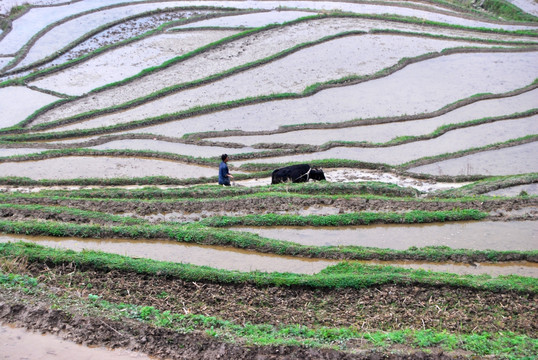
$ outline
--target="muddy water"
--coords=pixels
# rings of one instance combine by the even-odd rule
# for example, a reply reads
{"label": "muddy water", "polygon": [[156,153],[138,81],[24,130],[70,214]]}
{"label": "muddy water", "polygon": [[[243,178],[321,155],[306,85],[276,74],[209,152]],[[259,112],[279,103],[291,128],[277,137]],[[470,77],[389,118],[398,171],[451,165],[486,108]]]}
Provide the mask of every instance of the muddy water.
{"label": "muddy water", "polygon": [[[135,75],[145,68],[161,65],[165,61],[184,54],[202,46],[237,33],[237,31],[223,30],[221,31],[198,31],[164,34],[150,37],[104,53],[85,62],[31,83],[31,85],[72,95],[81,95],[95,88]],[[94,71],[98,68],[99,72]]]}
{"label": "muddy water", "polygon": [[538,154],[538,142],[531,143],[497,150],[486,151],[458,158],[441,161],[431,164],[417,167],[409,169],[410,172],[419,173],[424,173],[436,175],[473,175],[477,174],[492,175],[506,175],[538,172],[538,161],[536,161],[536,154]]}
{"label": "muddy water", "polygon": [[[480,33],[479,34],[467,31],[439,29],[417,25],[391,23],[362,19],[322,19],[294,25],[279,29],[264,31],[213,49],[208,52],[179,63],[150,76],[138,80],[128,85],[128,91],[120,87],[95,95],[90,99],[84,99],[61,107],[42,116],[41,122],[45,122],[98,108],[111,106],[146,95],[168,86],[201,78],[266,57],[299,44],[342,32],[353,30],[362,30],[367,31],[373,28],[393,28],[399,30],[436,33],[463,37],[508,38],[504,36]],[[518,38],[511,40],[523,41],[528,39]]]}
{"label": "muddy water", "polygon": [[[21,241],[35,243],[46,246],[69,249],[76,251],[89,250],[96,250],[133,257],[148,258],[156,260],[187,263],[220,269],[244,271],[283,272],[306,274],[314,274],[329,266],[337,263],[336,261],[300,258],[263,254],[250,251],[232,249],[223,247],[194,245],[179,243],[170,241],[148,240],[90,239],[39,237],[34,237],[19,235],[0,235],[0,242],[8,242]],[[464,274],[488,274],[492,276],[515,274],[523,276],[538,277],[538,263],[519,262],[495,264],[483,263],[479,264],[435,263],[403,261],[358,261],[368,265],[389,265],[417,269]]]}
{"label": "muddy water", "polygon": [[247,153],[253,153],[263,151],[263,150],[246,147],[237,149],[233,148],[205,146],[198,146],[189,144],[177,143],[155,140],[146,140],[129,139],[125,140],[121,140],[113,141],[100,145],[89,148],[101,150],[112,149],[150,150],[191,156],[196,157],[206,157],[219,156],[224,153],[230,154]]}
{"label": "muddy water", "polygon": [[356,29],[360,21],[349,19],[336,22],[330,18],[311,22],[298,24],[282,29],[275,29],[252,35],[234,42],[217,47],[208,52],[186,60],[149,76],[134,81],[125,86],[118,87],[102,92],[91,97],[75,101],[48,112],[36,119],[36,123],[46,122],[56,119],[95,109],[112,106],[147,95],[166,87],[199,79],[266,57],[305,42],[316,40],[322,37]]}
{"label": "muddy water", "polygon": [[18,64],[16,68],[26,66],[35,62],[61,49],[85,34],[91,29],[95,29],[108,23],[144,12],[159,8],[163,4],[137,4],[128,6],[118,7],[84,15],[63,23],[52,28],[35,42],[23,60]]}
{"label": "muddy water", "polygon": [[[187,129],[191,132],[234,130],[254,131],[278,129],[279,126],[309,123],[334,123],[361,118],[384,117],[426,113],[437,110],[450,103],[483,92],[501,93],[528,85],[538,73],[538,67],[535,54],[509,54],[462,54],[446,56],[414,64],[383,78],[355,85],[321,91],[315,95],[300,99],[275,101],[233,109],[191,118],[178,122],[140,129],[135,132],[169,132],[169,136],[181,136]],[[491,73],[495,73],[496,77],[491,77]],[[481,67],[477,64],[488,64]],[[514,74],[513,78],[507,74]]]}
{"label": "muddy water", "polygon": [[538,278],[538,263],[520,262],[506,262],[497,264],[489,263],[484,263],[462,264],[450,262],[442,263],[413,262],[409,261],[398,261],[394,262],[378,261],[370,261],[368,262],[360,262],[372,265],[387,265],[412,269],[421,269],[429,271],[454,273],[461,275],[481,275],[486,274],[491,276],[510,275],[517,275]]}
{"label": "muddy water", "polygon": [[[202,106],[217,102],[223,102],[258,96],[289,92],[300,93],[310,84],[323,82],[352,75],[364,75],[371,74],[396,64],[401,58],[412,57],[452,47],[476,46],[478,44],[460,41],[452,41],[406,36],[382,35],[362,35],[333,40],[303,50],[267,64],[209,84],[170,95],[132,109],[104,116],[76,125],[59,128],[66,130],[104,126],[146,118],[157,115],[182,111],[195,106]],[[102,66],[103,78],[109,78]],[[353,59],[361,58],[359,64]],[[66,73],[66,79],[73,77]],[[63,93],[68,89],[61,89]],[[311,61],[315,57],[315,62]]]}
{"label": "muddy water", "polygon": [[502,251],[507,250],[538,250],[538,222],[532,221],[497,222],[487,221],[483,222],[464,222],[441,224],[391,225],[378,225],[330,228],[324,227],[283,227],[261,228],[244,227],[230,228],[234,230],[252,232],[264,237],[315,246],[362,246],[403,250],[413,247],[438,246],[448,246],[455,249],[494,250]]}
{"label": "muddy water", "polygon": [[497,190],[486,193],[485,195],[494,196],[518,196],[521,192],[525,192],[530,195],[538,195],[538,183],[534,183],[532,184],[528,184],[515,186],[507,188]]}
{"label": "muddy water", "polygon": [[0,148],[0,157],[5,157],[17,155],[21,155],[37,153],[48,150],[49,149],[29,148]]}
{"label": "muddy water", "polygon": [[[395,64],[403,57],[411,57],[449,47],[469,44],[463,42],[437,41],[430,39],[380,35],[368,35],[335,40],[306,49],[271,63],[210,84],[176,93],[129,110],[104,116],[75,125],[60,128],[57,130],[73,130],[79,128],[94,128],[143,119],[158,115],[186,110],[195,106],[203,106],[218,102],[232,101],[250,97],[291,92],[300,94],[309,84],[320,83],[354,74],[361,75],[373,74],[382,69]],[[359,65],[351,59],[361,58]],[[315,63],[310,60],[316,58]]]}
{"label": "muddy water", "polygon": [[[92,1],[82,1],[71,4],[60,6],[36,8],[32,9],[27,13],[13,21],[13,28],[0,43],[0,54],[5,53],[15,53],[37,33],[44,28],[51,24],[71,15],[120,2],[121,1],[99,0]],[[25,1],[17,1],[18,6]],[[61,2],[65,4],[65,0]]]}
{"label": "muddy water", "polygon": [[525,12],[526,12],[535,16],[538,16],[538,4],[536,1],[528,0],[510,0],[509,2],[513,4],[521,9]]}
{"label": "muddy water", "polygon": [[37,161],[11,162],[0,163],[0,175],[5,176],[13,176],[28,177],[35,180],[44,179],[102,178],[159,176],[166,176],[176,178],[190,178],[218,176],[218,162],[214,168],[198,166],[163,160],[138,158],[93,157],[73,156],[65,157],[48,159]]}
{"label": "muddy water", "polygon": [[[348,168],[346,169],[323,169],[328,182],[351,182],[376,181],[398,185],[404,187],[412,187],[423,192],[429,192],[457,188],[469,184],[468,182],[454,183],[447,183],[416,179],[395,174],[372,170],[356,169]],[[271,177],[237,181],[238,185],[250,187],[256,186],[271,185]]]}
{"label": "muddy water", "polygon": [[[266,163],[282,163],[298,161],[306,161],[324,159],[346,159],[377,163],[383,163],[397,165],[428,156],[440,155],[488,145],[506,141],[535,133],[538,115],[527,118],[502,121],[449,131],[443,135],[433,139],[413,142],[401,145],[379,148],[337,147],[321,152],[261,159],[232,162],[237,166],[248,162],[255,163],[259,162]],[[488,163],[481,164],[480,171],[489,171],[485,174],[499,174],[492,172],[496,164],[492,158]],[[538,163],[529,164],[527,172],[533,172]],[[528,156],[527,161],[532,158]],[[473,172],[479,174],[484,172]],[[413,172],[418,172],[414,168]]]}
{"label": "muddy water", "polygon": [[[48,32],[33,45],[24,59],[18,64],[16,68],[27,66],[50,55],[60,49],[82,36],[90,30],[119,19],[123,19],[127,17],[158,8],[159,7],[152,4],[145,4],[143,5],[129,6],[106,10],[82,16],[55,27]],[[130,34],[125,25],[121,28],[115,28],[116,32],[125,32],[125,35]],[[174,18],[179,20],[183,16],[179,14]],[[147,18],[145,22],[150,22]],[[158,23],[153,26],[157,27]]]}
{"label": "muddy water", "polygon": [[449,124],[456,124],[480,118],[492,117],[512,114],[527,111],[538,105],[538,89],[516,96],[499,99],[480,101],[457,109],[437,117],[420,120],[376,125],[360,126],[335,129],[303,130],[271,135],[235,136],[210,138],[206,140],[238,143],[246,145],[252,145],[258,143],[305,143],[313,145],[321,145],[329,141],[364,141],[376,143],[383,143],[400,136],[416,136],[428,134],[441,126]]}
{"label": "muddy water", "polygon": [[30,115],[40,108],[59,99],[58,97],[46,94],[20,86],[12,86],[8,87],[0,88],[0,128],[9,127],[17,124],[25,119]]}
{"label": "muddy water", "polygon": [[26,359],[53,360],[96,360],[94,359],[108,360],[153,359],[145,354],[119,349],[111,350],[104,348],[89,347],[80,345],[63,339],[55,335],[47,334],[41,334],[14,327],[7,325],[0,325],[0,337],[1,359],[26,360]]}
{"label": "muddy water", "polygon": [[499,28],[510,29],[519,29],[532,28],[532,26],[518,25],[494,24],[481,21],[460,18],[456,15],[446,14],[441,14],[424,10],[413,9],[396,6],[391,6],[390,3],[381,6],[373,4],[359,4],[338,2],[326,1],[245,1],[228,1],[224,2],[218,1],[183,1],[184,6],[228,6],[242,8],[277,9],[283,7],[301,9],[316,9],[326,11],[330,11],[334,10],[366,14],[396,14],[405,16],[421,18],[453,24],[457,24],[466,26]]}
{"label": "muddy water", "polygon": [[302,258],[296,258],[289,256],[279,256],[223,247],[195,245],[169,241],[147,240],[97,239],[87,239],[65,238],[0,235],[0,242],[21,241],[36,243],[45,246],[75,250],[73,251],[94,250],[128,256],[180,263],[186,263],[203,266],[209,266],[220,269],[244,271],[283,272],[288,272],[306,274],[314,274],[329,266],[337,263],[336,261]]}
{"label": "muddy water", "polygon": [[297,11],[269,11],[271,12],[266,12],[233,16],[225,16],[191,23],[175,28],[178,29],[205,27],[259,27],[271,24],[288,22],[302,17],[315,15],[317,12]]}

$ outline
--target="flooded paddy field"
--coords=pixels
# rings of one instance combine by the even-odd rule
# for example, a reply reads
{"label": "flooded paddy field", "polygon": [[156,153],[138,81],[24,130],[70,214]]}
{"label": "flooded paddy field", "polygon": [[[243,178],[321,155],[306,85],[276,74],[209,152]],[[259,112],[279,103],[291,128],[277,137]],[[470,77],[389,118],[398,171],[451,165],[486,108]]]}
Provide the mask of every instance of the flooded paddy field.
{"label": "flooded paddy field", "polygon": [[332,246],[365,246],[406,250],[410,247],[439,246],[448,246],[452,248],[510,250],[534,250],[538,243],[538,227],[535,221],[511,222],[483,222],[461,222],[449,224],[427,224],[402,226],[393,224],[344,228],[286,227],[264,228],[232,228],[236,230],[253,232],[265,237],[299,243],[305,245]]}
{"label": "flooded paddy field", "polygon": [[[179,263],[188,263],[201,266],[210,266],[217,269],[236,270],[246,272],[256,271],[269,272],[292,272],[298,274],[315,274],[329,266],[338,264],[336,260],[330,260],[271,255],[242,250],[230,250],[223,247],[185,244],[168,241],[149,240],[95,239],[58,238],[46,237],[0,236],[0,243],[23,241],[50,247],[66,249],[77,251],[100,251],[132,257]],[[479,263],[432,262],[418,261],[388,261],[373,260],[369,261],[351,261],[367,265],[376,265],[391,266],[415,269],[422,269],[437,272],[449,272],[462,275],[477,275],[486,274],[491,276],[508,275],[517,275],[538,278],[538,264],[525,262]]]}
{"label": "flooded paddy field", "polygon": [[[330,141],[377,142],[384,143],[401,136],[415,136],[426,135],[445,125],[456,124],[472,120],[476,120],[478,115],[483,118],[504,116],[530,110],[530,106],[538,96],[538,90],[532,90],[518,95],[491,100],[482,100],[453,110],[441,115],[424,119],[388,123],[384,124],[341,127],[335,129],[329,128],[324,128],[309,130],[302,130],[280,129],[281,133],[267,135],[257,132],[253,135],[233,136],[224,136],[204,139],[211,141],[229,142],[243,144],[249,146],[261,143],[290,144],[296,144],[301,143],[313,145],[322,145]],[[150,130],[159,133],[157,125]],[[163,128],[172,125],[164,124]]]}
{"label": "flooded paddy field", "polygon": [[[58,358],[75,354],[94,358],[215,359],[406,359],[533,358],[536,353],[538,314],[538,260],[537,135],[538,19],[532,1],[449,2],[231,1],[31,1],[2,1],[0,9],[0,340],[9,345],[9,356],[34,357],[34,349]],[[273,170],[297,163],[308,163],[312,169],[298,178],[324,171],[325,181],[273,184]],[[217,185],[221,154],[229,154],[230,187]],[[68,343],[47,338],[33,339],[23,328],[54,335]]]}
{"label": "flooded paddy field", "polygon": [[42,237],[14,237],[0,236],[0,242],[19,241],[29,242],[51,247],[68,249],[77,251],[88,250],[100,251],[138,258],[146,258],[156,260],[179,263],[188,263],[203,266],[210,266],[218,269],[235,270],[247,272],[252,271],[275,272],[291,272],[301,274],[315,274],[328,266],[336,264],[336,261],[332,261],[320,259],[297,258],[286,256],[270,255],[242,250],[231,250],[224,247],[216,247],[178,243],[170,241],[146,240],[98,239],[87,239]]}
{"label": "flooded paddy field", "polygon": [[71,156],[37,161],[15,162],[5,162],[0,164],[1,172],[6,176],[20,176],[27,177],[38,180],[41,179],[68,179],[89,177],[94,178],[139,177],[150,176],[166,176],[180,178],[191,178],[197,176],[201,177],[214,175],[214,168],[197,166],[163,160],[156,160],[140,158],[98,157],[91,157]]}
{"label": "flooded paddy field", "polygon": [[[421,114],[435,111],[455,101],[483,92],[501,93],[526,86],[538,75],[538,68],[535,64],[536,53],[456,54],[428,60],[410,65],[395,73],[382,78],[355,85],[324,90],[314,95],[302,99],[266,102],[254,107],[255,116],[237,119],[237,123],[245,122],[251,126],[250,130],[263,130],[276,125],[291,125],[312,122],[337,122],[353,120],[356,116],[356,98],[361,98],[360,109],[363,118],[370,118]],[[80,124],[57,128],[62,131],[71,130],[78,126],[82,129],[101,127],[136,121],[210,105],[215,97],[221,103],[236,101],[252,96],[268,96],[274,93],[281,93],[295,90],[269,83],[263,72],[256,70],[236,75],[199,87],[182,91],[133,108],[109,115],[100,116]],[[510,67],[510,76],[506,75],[502,82],[489,83],[491,72],[507,74],[508,70],[502,67]],[[387,89],[401,88],[405,84],[400,99],[388,99]],[[450,85],[451,91],[440,93],[435,89],[442,83]],[[423,99],[427,92],[433,94],[427,102],[422,104],[414,99]],[[316,119],[308,116],[309,111],[316,111]],[[274,122],[275,118],[286,119],[287,123]],[[477,64],[475,69],[472,65],[462,67],[462,63],[469,64]],[[38,118],[32,124],[40,124],[43,120]],[[341,109],[338,113],[331,112],[335,108]],[[302,83],[303,90],[309,83]],[[294,107],[287,106],[293,101]],[[286,81],[294,81],[287,76]],[[380,104],[391,104],[384,107]],[[336,79],[341,76],[333,75]]]}
{"label": "flooded paddy field", "polygon": [[[322,151],[312,154],[305,154],[255,160],[246,160],[235,164],[240,165],[245,162],[254,163],[258,162],[269,163],[306,162],[316,159],[330,159],[334,158],[354,160],[375,163],[383,163],[393,165],[403,164],[421,158],[425,155],[433,156],[461,151],[470,148],[477,148],[522,137],[533,132],[536,127],[538,116],[534,116],[529,118],[513,120],[502,121],[454,130],[436,138],[428,140],[418,141],[396,146],[377,148],[347,147],[335,147],[326,151]],[[533,164],[529,164],[526,172],[535,172]],[[536,146],[532,143],[526,147],[532,149]],[[412,169],[409,171],[429,173],[428,172]],[[499,161],[496,157],[491,161]],[[479,171],[472,174],[481,174]],[[452,172],[451,175],[460,175]],[[503,175],[510,174],[506,171]]]}
{"label": "flooded paddy field", "polygon": [[538,171],[538,164],[534,161],[529,161],[529,156],[536,153],[538,149],[538,144],[534,142],[532,143],[496,150],[485,151],[449,160],[444,160],[427,165],[411,168],[408,172],[453,175],[471,175],[476,174],[499,175],[518,174]]}
{"label": "flooded paddy field", "polygon": [[[79,65],[74,66],[62,72],[31,83],[35,87],[73,96],[81,95],[114,81],[118,81],[135,75],[146,68],[160,65],[168,59],[188,53],[202,46],[237,33],[237,31],[226,31],[194,31],[185,33],[163,34],[144,39],[128,45],[107,52]],[[94,68],[99,68],[100,72],[96,74]],[[120,62],[113,61],[114,59],[124,59]]]}

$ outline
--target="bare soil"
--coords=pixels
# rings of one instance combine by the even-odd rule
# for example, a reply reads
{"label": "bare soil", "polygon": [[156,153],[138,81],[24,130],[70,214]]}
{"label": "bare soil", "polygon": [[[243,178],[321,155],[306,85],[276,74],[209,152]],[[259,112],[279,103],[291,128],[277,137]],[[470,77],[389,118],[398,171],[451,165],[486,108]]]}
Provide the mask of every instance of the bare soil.
{"label": "bare soil", "polygon": [[[159,310],[219,317],[240,324],[246,323],[280,325],[301,324],[314,328],[323,326],[338,327],[355,327],[364,331],[404,329],[431,329],[471,333],[505,331],[531,335],[538,331],[538,303],[534,295],[511,293],[502,294],[458,288],[442,287],[385,285],[366,289],[314,289],[303,287],[260,287],[249,284],[216,284],[209,282],[186,282],[178,279],[114,271],[108,272],[77,268],[69,264],[53,267],[31,263],[24,272],[37,278],[60,297],[87,297],[89,293],[101,296],[104,300],[144,305],[150,304]],[[462,354],[448,354],[435,350],[429,353],[415,352],[404,347],[398,351],[374,352],[364,343],[350,341],[346,348],[355,353],[324,349],[308,349],[303,347],[269,346],[224,343],[197,330],[186,335],[160,328],[155,328],[134,320],[112,321],[98,316],[79,313],[76,309],[66,311],[52,310],[45,297],[31,300],[26,294],[3,290],[0,294],[0,321],[12,323],[45,332],[56,333],[66,339],[92,346],[120,347],[163,358],[180,359],[215,359],[219,358],[248,359],[446,359],[463,358]]]}
{"label": "bare soil", "polygon": [[[83,199],[32,198],[19,197],[4,200],[13,204],[32,204],[62,206],[114,214],[131,213],[140,216],[178,212],[192,216],[184,216],[191,219],[198,213],[201,217],[209,216],[213,212],[224,212],[229,215],[242,215],[286,212],[291,214],[300,212],[311,207],[322,207],[335,209],[334,212],[341,213],[370,211],[374,212],[401,212],[414,210],[433,211],[444,211],[456,209],[473,209],[494,213],[493,217],[502,219],[511,213],[519,210],[523,212],[520,217],[530,219],[535,218],[538,205],[538,198],[516,198],[506,199],[459,201],[434,201],[394,200],[358,198],[340,198],[336,199],[327,197],[306,198],[298,197],[282,197],[222,199],[163,201],[126,201]],[[14,216],[15,210],[10,210],[2,216]],[[60,219],[65,215],[57,215]],[[27,213],[21,210],[19,214]]]}

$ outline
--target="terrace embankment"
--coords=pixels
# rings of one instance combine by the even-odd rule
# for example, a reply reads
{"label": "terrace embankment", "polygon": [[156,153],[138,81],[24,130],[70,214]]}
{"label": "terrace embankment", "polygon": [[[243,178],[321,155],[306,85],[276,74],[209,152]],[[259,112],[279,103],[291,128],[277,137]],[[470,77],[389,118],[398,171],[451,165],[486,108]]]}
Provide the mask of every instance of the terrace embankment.
{"label": "terrace embankment", "polygon": [[[356,326],[366,331],[412,328],[467,332],[506,331],[532,335],[538,330],[538,304],[533,294],[520,294],[513,292],[498,293],[445,286],[423,286],[382,285],[361,289],[344,289],[268,286],[255,286],[247,283],[235,284],[223,284],[200,281],[195,282],[161,276],[152,276],[126,272],[85,269],[72,264],[56,266],[36,263],[28,265],[27,273],[59,291],[57,295],[79,292],[82,297],[91,293],[111,302],[123,302],[142,305],[150,304],[159,309],[173,312],[198,314],[228,319],[239,319],[244,323],[281,325],[302,324],[309,327],[329,326],[334,327]],[[2,301],[9,301],[4,295]]]}
{"label": "terrace embankment", "polygon": [[[167,214],[176,212],[174,221],[192,221],[196,215],[200,218],[219,214],[236,215],[275,213],[302,214],[308,214],[310,208],[310,213],[321,213],[320,208],[326,213],[343,213],[367,211],[388,212],[398,212],[412,210],[435,211],[443,211],[455,209],[474,209],[486,212],[491,212],[493,218],[504,219],[513,212],[516,218],[532,219],[536,216],[537,198],[533,198],[481,199],[464,201],[460,200],[430,200],[426,201],[414,200],[373,199],[360,197],[345,198],[319,197],[268,196],[262,197],[196,200],[160,201],[131,201],[107,199],[79,199],[40,197],[6,197],[2,200],[6,203],[19,204],[34,204],[63,206],[87,210],[116,214],[133,214],[139,216],[148,216],[158,214]],[[168,220],[163,215],[162,220]]]}
{"label": "terrace embankment", "polygon": [[[201,266],[210,266],[214,268],[221,269],[242,271],[287,272],[299,274],[315,274],[329,266],[338,264],[337,260],[270,254],[253,251],[220,246],[199,245],[167,240],[133,239],[112,239],[108,238],[92,239],[15,235],[7,236],[0,236],[0,243],[22,241],[60,249],[67,249],[77,251],[91,250],[123,255],[132,257],[180,263],[189,263]],[[519,261],[504,261],[496,263],[471,261],[479,256],[467,255],[459,255],[460,262],[450,261],[439,262],[408,260],[352,260],[351,263],[360,263],[366,265],[377,265],[392,266],[413,269],[421,269],[438,272],[448,272],[461,275],[479,275],[486,274],[493,277],[501,275],[517,275],[538,278],[538,266],[537,262]],[[386,254],[384,258],[391,258]],[[412,254],[406,257],[413,258]],[[485,260],[483,256],[481,261]]]}

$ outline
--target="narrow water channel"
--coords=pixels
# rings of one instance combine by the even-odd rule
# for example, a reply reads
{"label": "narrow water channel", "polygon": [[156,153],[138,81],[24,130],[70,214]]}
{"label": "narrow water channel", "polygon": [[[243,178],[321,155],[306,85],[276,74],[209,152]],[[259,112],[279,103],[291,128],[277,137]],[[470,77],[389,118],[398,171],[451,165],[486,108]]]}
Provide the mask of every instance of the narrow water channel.
{"label": "narrow water channel", "polygon": [[[36,237],[21,235],[5,235],[0,235],[0,243],[24,241],[57,248],[70,249],[75,251],[94,250],[134,257],[146,258],[163,261],[192,264],[220,269],[244,271],[285,272],[304,274],[315,274],[328,266],[337,264],[338,261],[290,257],[259,253],[223,247],[187,244],[161,240],[91,239],[43,237]],[[468,274],[472,275],[487,274],[494,276],[513,274],[538,278],[538,263],[518,262],[491,264],[461,264],[449,262],[445,263],[410,261],[358,261],[367,265],[386,265],[442,272],[448,272],[464,275]]]}
{"label": "narrow water channel", "polygon": [[92,250],[128,256],[180,263],[186,263],[203,266],[209,266],[220,269],[244,271],[283,272],[288,272],[304,274],[315,274],[330,265],[335,265],[337,261],[303,258],[296,258],[289,256],[279,256],[226,247],[189,244],[163,240],[98,239],[65,238],[49,237],[37,237],[17,235],[4,235],[0,237],[0,242],[9,242],[24,241],[56,248],[70,249],[75,251]]}

